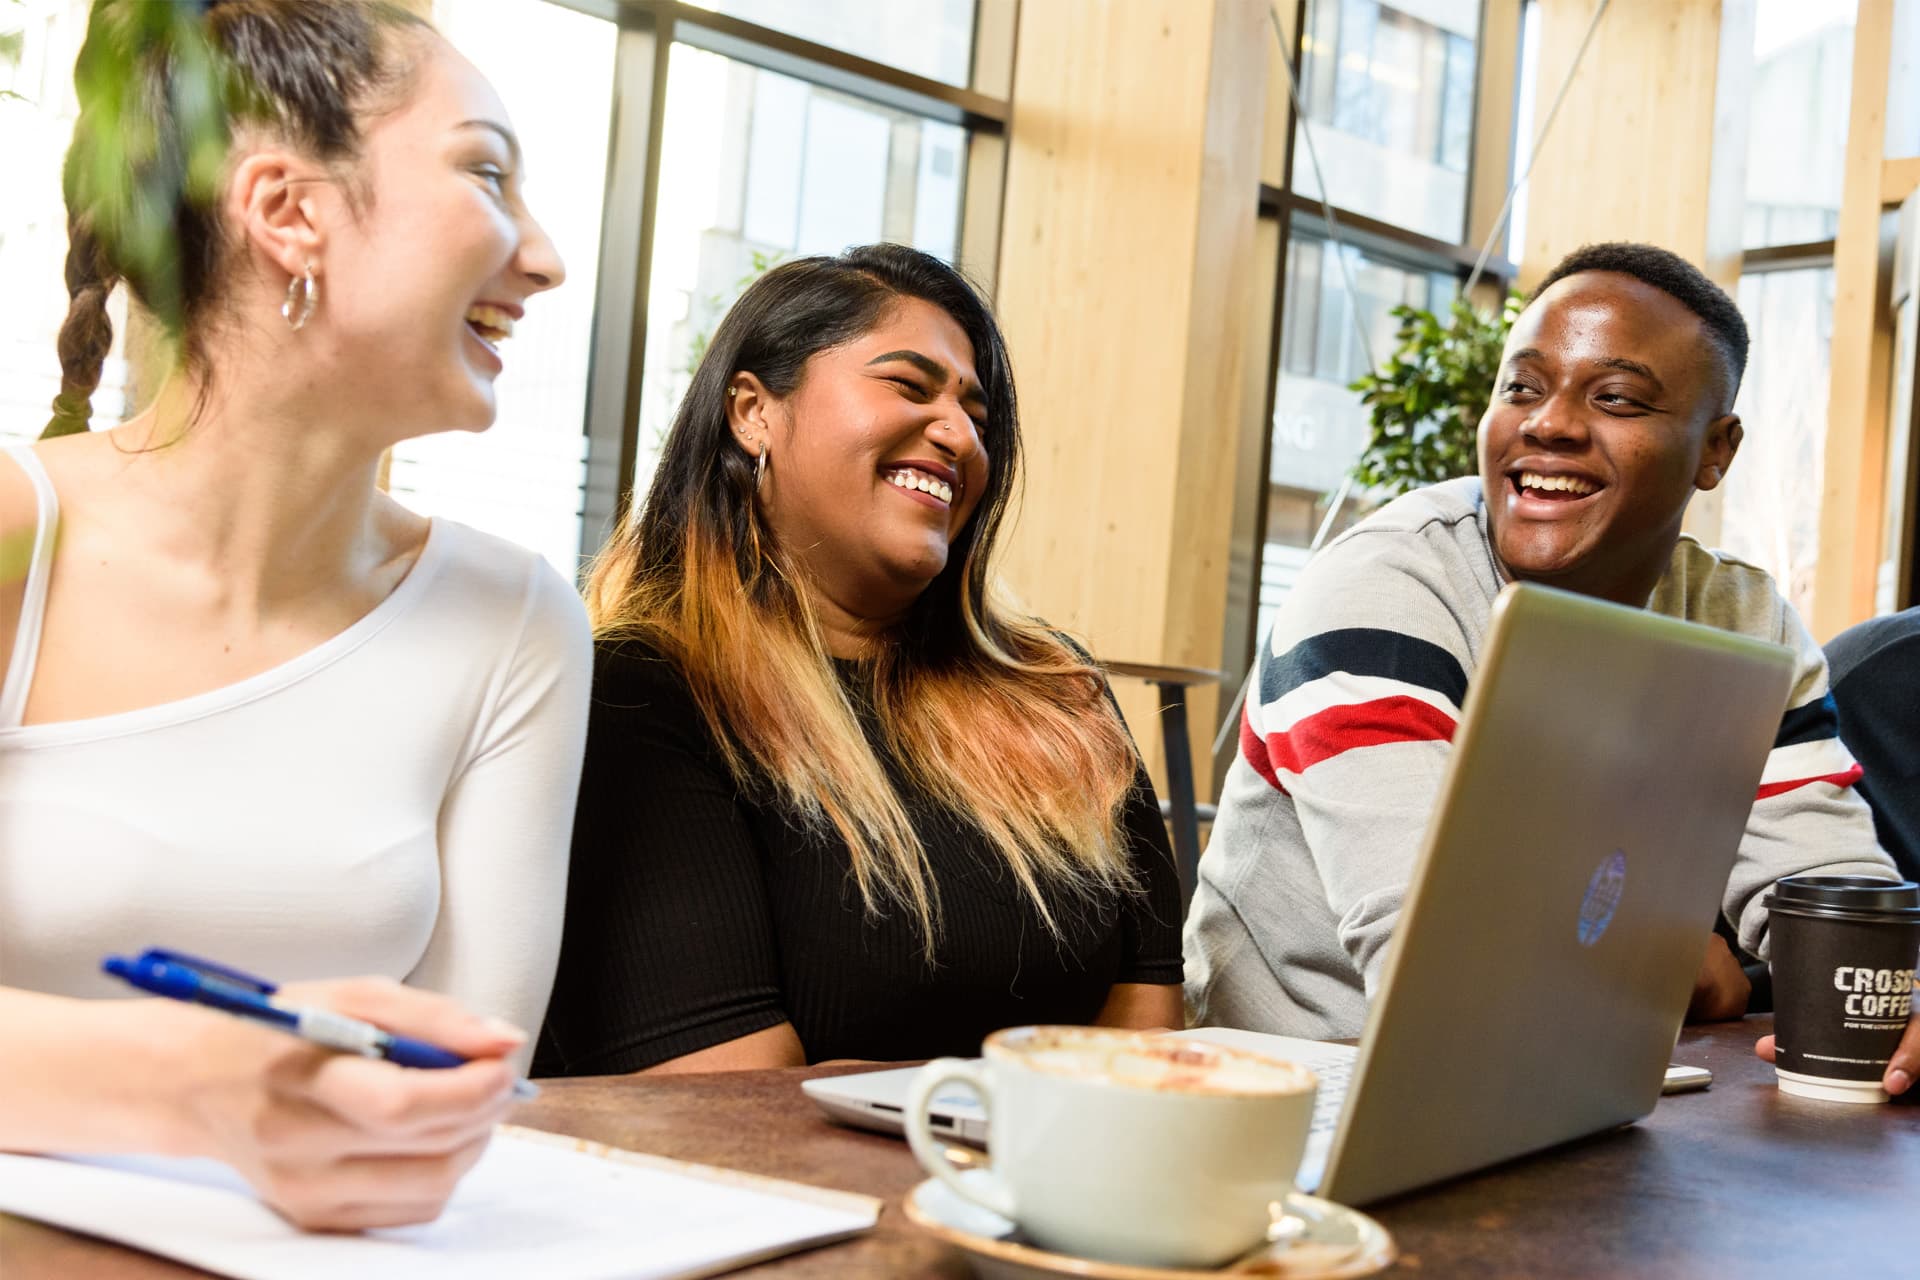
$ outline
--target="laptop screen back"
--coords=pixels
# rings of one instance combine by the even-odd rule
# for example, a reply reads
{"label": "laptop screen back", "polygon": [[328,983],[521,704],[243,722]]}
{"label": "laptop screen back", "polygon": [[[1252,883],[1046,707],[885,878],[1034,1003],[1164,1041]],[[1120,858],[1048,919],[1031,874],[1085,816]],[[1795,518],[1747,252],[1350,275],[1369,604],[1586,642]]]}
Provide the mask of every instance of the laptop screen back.
{"label": "laptop screen back", "polygon": [[1364,1203],[1636,1119],[1651,1110],[1791,686],[1791,651],[1718,631],[1535,586],[1514,586],[1496,602],[1489,641],[1455,736],[1453,756],[1382,972],[1321,1193],[1342,1203]]}

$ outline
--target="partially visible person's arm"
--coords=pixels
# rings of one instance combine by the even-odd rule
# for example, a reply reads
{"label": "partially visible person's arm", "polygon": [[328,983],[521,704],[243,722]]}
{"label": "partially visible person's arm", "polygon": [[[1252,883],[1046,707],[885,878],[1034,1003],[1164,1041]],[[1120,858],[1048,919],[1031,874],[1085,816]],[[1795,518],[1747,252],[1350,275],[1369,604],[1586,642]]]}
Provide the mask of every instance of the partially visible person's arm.
{"label": "partially visible person's arm", "polygon": [[1719,933],[1710,933],[1707,952],[1695,980],[1694,989],[1686,1014],[1689,1023],[1739,1019],[1747,1012],[1753,986],[1740,963]]}
{"label": "partially visible person's arm", "polygon": [[1116,983],[1094,1022],[1098,1026],[1144,1030],[1180,1030],[1184,1024],[1180,985],[1174,984]]}
{"label": "partially visible person's arm", "polygon": [[[446,792],[437,824],[441,867],[440,907],[426,952],[407,980],[536,1034],[544,1016],[560,948],[570,838],[584,746],[593,646],[583,606],[571,587],[542,562],[532,567],[516,628],[517,639],[475,731],[475,749]],[[524,1069],[533,1049],[530,1043],[516,1053],[516,1064]]]}
{"label": "partially visible person's arm", "polygon": [[1876,836],[1907,880],[1920,880],[1920,606],[1898,614],[1862,623],[1836,637],[1826,646],[1841,737],[1865,771],[1857,787],[1874,815]]}
{"label": "partially visible person's arm", "polygon": [[292,985],[283,992],[292,1003],[319,1005],[438,1044],[474,1060],[456,1069],[420,1071],[318,1048],[294,1037],[219,1013],[163,1000],[76,1000],[0,988],[0,1151],[139,1152],[216,1158],[234,1167],[274,1209],[308,1229],[351,1230],[429,1221],[440,1212],[457,1181],[481,1155],[495,1125],[511,1107],[514,1072],[503,1057],[521,1046],[521,1034],[463,1010],[451,1000],[378,978]]}
{"label": "partially visible person's arm", "polygon": [[1736,924],[1742,948],[1759,958],[1768,956],[1766,895],[1778,878],[1796,874],[1861,875],[1892,879],[1898,876],[1891,860],[1878,844],[1870,812],[1854,785],[1862,772],[1840,737],[1823,654],[1790,606],[1783,606],[1781,629],[1775,640],[1795,649],[1799,656],[1794,686],[1761,782],[1722,904],[1728,919]]}
{"label": "partially visible person's arm", "polygon": [[[1452,752],[1452,739],[1467,693],[1471,654],[1458,617],[1460,607],[1441,590],[1482,590],[1479,586],[1445,582],[1423,561],[1406,559],[1419,550],[1395,536],[1357,537],[1330,547],[1306,568],[1277,621],[1247,699],[1241,755],[1274,792],[1290,797],[1340,942],[1371,997]],[[1263,916],[1267,929],[1285,925]]]}
{"label": "partially visible person's arm", "polygon": [[678,1070],[726,1070],[791,1064],[804,1060],[782,1003],[779,962],[758,843],[734,781],[677,671],[649,650],[631,644],[602,647],[596,656],[593,698],[567,894],[564,942],[536,1069],[567,1074],[622,1074],[660,1067]]}
{"label": "partially visible person's arm", "polygon": [[790,1023],[783,1021],[778,1025],[661,1062],[645,1069],[639,1074],[685,1074],[782,1068],[807,1065],[803,1046]]}

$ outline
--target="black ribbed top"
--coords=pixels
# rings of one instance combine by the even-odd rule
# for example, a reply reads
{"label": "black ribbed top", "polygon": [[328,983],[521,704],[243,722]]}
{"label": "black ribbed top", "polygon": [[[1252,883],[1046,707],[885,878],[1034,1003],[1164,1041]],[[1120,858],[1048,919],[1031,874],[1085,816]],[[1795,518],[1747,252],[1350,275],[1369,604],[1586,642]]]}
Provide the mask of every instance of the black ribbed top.
{"label": "black ribbed top", "polygon": [[[1093,904],[1054,902],[1063,936],[1052,936],[984,837],[927,797],[906,791],[901,798],[925,846],[943,912],[935,963],[928,966],[916,922],[899,908],[867,916],[851,876],[849,850],[837,836],[805,831],[775,804],[753,801],[737,787],[677,668],[642,644],[599,646],[558,976],[534,1065],[539,1076],[630,1072],[790,1020],[811,1061],[838,1058],[897,1060],[976,1054],[983,1035],[1010,1024],[1091,1022],[1115,983],[1178,984],[1181,980],[1179,885],[1156,801],[1143,772],[1127,805],[1124,827],[1142,889]],[[841,665],[843,681],[859,679],[852,664]]]}

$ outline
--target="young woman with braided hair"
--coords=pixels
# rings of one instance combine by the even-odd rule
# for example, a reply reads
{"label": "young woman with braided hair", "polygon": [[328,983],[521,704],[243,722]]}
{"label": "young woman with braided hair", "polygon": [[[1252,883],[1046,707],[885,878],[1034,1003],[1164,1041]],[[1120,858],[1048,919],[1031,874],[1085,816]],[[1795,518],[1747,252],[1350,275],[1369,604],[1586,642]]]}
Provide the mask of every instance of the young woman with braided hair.
{"label": "young woman with braided hair", "polygon": [[[149,1150],[227,1160],[285,1215],[307,1227],[356,1228],[431,1219],[505,1110],[544,1008],[555,963],[591,658],[585,614],[570,586],[530,553],[444,520],[419,518],[376,489],[381,452],[413,434],[489,426],[503,338],[529,296],[560,283],[562,264],[522,201],[518,145],[492,87],[422,21],[377,0],[236,0],[193,7],[96,0],[88,41],[128,41],[135,74],[117,111],[83,108],[67,169],[72,310],[59,338],[64,378],[47,438],[0,461],[0,544],[18,550],[0,605],[0,1150]],[[327,1005],[473,1058],[456,1070],[420,1071],[318,1050],[294,1038],[175,1002],[130,1000],[98,972],[102,956],[157,942],[297,985],[293,1002]],[[125,231],[136,219],[95,186],[109,155],[147,156],[130,185],[147,192],[190,152],[174,53],[141,24],[157,10],[180,14],[237,85],[229,151],[209,194],[182,183],[164,263],[140,253]],[[105,298],[117,284],[176,324],[180,366],[149,408],[111,430],[87,431],[90,396],[111,338]],[[131,131],[151,128],[161,144],[142,153]]]}

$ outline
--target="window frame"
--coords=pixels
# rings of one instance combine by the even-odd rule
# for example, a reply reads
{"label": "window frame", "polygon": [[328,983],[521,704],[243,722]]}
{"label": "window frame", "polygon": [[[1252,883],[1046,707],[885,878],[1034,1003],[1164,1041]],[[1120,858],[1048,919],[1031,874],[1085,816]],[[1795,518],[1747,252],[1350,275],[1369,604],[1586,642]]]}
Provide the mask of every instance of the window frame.
{"label": "window frame", "polygon": [[649,302],[670,54],[676,43],[968,130],[968,148],[959,219],[959,258],[991,294],[999,238],[1018,0],[976,0],[973,57],[968,86],[951,85],[769,27],[676,0],[547,0],[616,25],[614,89],[590,365],[583,429],[587,444],[581,515],[581,556],[591,557],[634,503],[633,478],[639,452]]}
{"label": "window frame", "polygon": [[[1491,123],[1499,135],[1510,140],[1520,75],[1520,25],[1523,0],[1480,0],[1465,183],[1467,194],[1459,242],[1449,242],[1328,203],[1294,190],[1298,128],[1290,99],[1283,118],[1268,123],[1286,132],[1279,184],[1261,183],[1255,198],[1259,218],[1278,222],[1278,253],[1272,288],[1272,316],[1264,362],[1265,384],[1258,474],[1239,478],[1240,500],[1253,502],[1255,544],[1248,559],[1247,615],[1240,626],[1229,617],[1222,666],[1231,673],[1247,671],[1260,641],[1257,632],[1265,547],[1269,539],[1273,421],[1286,339],[1290,296],[1288,272],[1296,223],[1325,233],[1327,208],[1338,225],[1340,242],[1406,269],[1454,274],[1464,285],[1479,257],[1480,228],[1491,225],[1497,204],[1505,199],[1515,163],[1515,147],[1495,148],[1484,124]],[[1316,89],[1331,102],[1332,85],[1306,85],[1306,37],[1311,0],[1294,0],[1288,56],[1304,97]],[[1502,297],[1517,277],[1517,267],[1504,253],[1491,253],[1485,263],[1477,289],[1482,300]],[[1498,192],[1481,180],[1489,163],[1499,168]],[[1503,32],[1496,40],[1489,37],[1496,16]]]}

